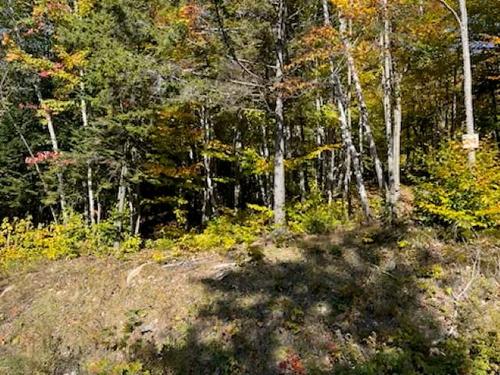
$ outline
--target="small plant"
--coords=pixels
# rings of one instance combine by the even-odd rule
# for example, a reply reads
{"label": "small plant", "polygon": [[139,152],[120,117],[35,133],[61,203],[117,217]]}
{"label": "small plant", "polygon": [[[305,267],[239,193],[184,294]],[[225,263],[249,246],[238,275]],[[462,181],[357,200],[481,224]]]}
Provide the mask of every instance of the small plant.
{"label": "small plant", "polygon": [[114,245],[120,237],[113,222],[107,220],[92,226],[86,225],[81,215],[71,214],[65,223],[53,223],[35,227],[31,218],[10,220],[4,219],[0,225],[0,269],[6,269],[27,264],[41,260],[69,259],[84,255],[110,255],[121,256],[139,251],[142,243],[140,237],[125,233],[117,249]]}
{"label": "small plant", "polygon": [[342,218],[345,217],[343,203],[336,201],[329,203],[325,202],[318,187],[313,185],[308,199],[295,204],[288,209],[289,225],[292,232],[303,234],[324,234],[332,231],[342,223]]}
{"label": "small plant", "polygon": [[121,254],[130,254],[137,253],[141,248],[142,240],[140,236],[134,235],[130,235],[126,234],[124,239],[121,243],[119,249]]}
{"label": "small plant", "polygon": [[116,363],[108,360],[103,359],[95,362],[90,363],[87,367],[88,373],[92,375],[150,375],[150,372],[143,369],[143,365],[139,362],[136,361],[132,362],[120,362]]}
{"label": "small plant", "polygon": [[432,153],[426,158],[425,163],[428,174],[419,179],[419,185],[416,190],[416,203],[423,222],[439,224],[453,229],[456,234],[465,236],[472,231],[489,228],[494,228],[500,226],[500,165],[498,161],[498,150],[492,145],[485,143],[477,153],[477,159],[474,166],[470,166],[467,161],[467,155],[458,142],[450,142],[442,145],[436,152]]}
{"label": "small plant", "polygon": [[292,352],[289,352],[284,360],[280,361],[278,365],[279,373],[281,374],[302,375],[306,375],[306,370],[299,355]]}
{"label": "small plant", "polygon": [[[169,250],[174,253],[206,251],[221,251],[225,252],[234,248],[238,245],[244,245],[248,246],[254,242],[269,229],[269,224],[273,216],[272,211],[264,207],[253,205],[249,205],[247,210],[238,214],[228,214],[219,217],[209,222],[206,228],[200,233],[189,233],[171,242],[166,242],[169,246]],[[164,240],[157,240],[156,243],[164,244]]]}

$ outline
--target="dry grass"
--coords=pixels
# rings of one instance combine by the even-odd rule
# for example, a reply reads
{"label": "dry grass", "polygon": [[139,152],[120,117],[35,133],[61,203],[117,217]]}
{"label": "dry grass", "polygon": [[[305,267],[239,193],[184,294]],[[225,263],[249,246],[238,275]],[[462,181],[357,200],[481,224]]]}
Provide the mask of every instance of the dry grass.
{"label": "dry grass", "polygon": [[[212,254],[202,255],[196,260],[177,260],[174,264],[162,265],[150,261],[146,252],[126,261],[109,258],[83,258],[44,264],[32,271],[3,279],[0,284],[0,374],[43,374],[88,373],[90,363],[120,363],[138,361],[153,374],[268,374],[306,371],[317,374],[340,373],[404,373],[417,369],[426,374],[447,374],[451,367],[471,369],[473,358],[459,347],[450,350],[450,343],[466,342],[477,333],[492,335],[493,345],[498,345],[498,277],[494,268],[482,263],[480,272],[472,274],[473,256],[468,248],[442,243],[431,233],[411,229],[385,230],[378,228],[357,228],[325,236],[301,238],[281,248],[266,246],[260,261],[234,263],[235,253],[224,257]],[[479,245],[492,256],[499,250],[491,243],[485,242]],[[457,253],[464,255],[459,263]]]}

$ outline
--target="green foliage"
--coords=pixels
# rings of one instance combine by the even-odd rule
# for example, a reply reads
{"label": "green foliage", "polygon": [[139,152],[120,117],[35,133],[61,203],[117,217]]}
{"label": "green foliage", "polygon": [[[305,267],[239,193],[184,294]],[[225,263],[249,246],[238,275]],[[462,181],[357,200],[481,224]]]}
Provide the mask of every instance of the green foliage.
{"label": "green foliage", "polygon": [[437,151],[432,153],[426,158],[425,163],[428,176],[420,179],[416,192],[416,204],[423,220],[429,223],[435,223],[450,227],[460,234],[466,234],[467,231],[498,227],[500,223],[500,166],[498,162],[498,150],[492,144],[484,143],[478,152],[476,164],[472,167],[468,165],[466,153],[457,142],[450,142],[442,145]]}
{"label": "green foliage", "polygon": [[342,202],[334,201],[330,203],[326,202],[322,196],[320,191],[316,185],[312,185],[310,195],[306,200],[297,202],[287,210],[289,221],[289,227],[291,231],[296,233],[319,234],[324,234],[333,230],[341,224],[345,215],[344,208]]}
{"label": "green foliage", "polygon": [[70,259],[83,255],[109,255],[120,256],[136,252],[140,249],[142,241],[139,237],[126,233],[122,236],[118,236],[116,226],[111,221],[104,221],[93,226],[86,226],[81,215],[71,214],[66,223],[52,223],[48,225],[40,225],[35,228],[31,218],[9,220],[5,217],[0,226],[0,269],[6,269],[40,260]]}
{"label": "green foliage", "polygon": [[103,359],[92,363],[87,366],[87,370],[89,374],[94,375],[150,375],[150,372],[143,369],[143,365],[139,362],[136,361],[132,362],[118,362],[118,363]]}
{"label": "green foliage", "polygon": [[[186,252],[217,251],[228,251],[239,245],[250,245],[266,232],[270,228],[270,224],[273,214],[271,210],[261,206],[249,204],[247,210],[236,214],[230,213],[219,217],[209,222],[204,230],[200,233],[191,232],[177,238],[161,238],[147,243],[147,247],[157,250],[168,250],[180,255]],[[153,256],[156,261],[160,261],[164,258],[156,253]]]}
{"label": "green foliage", "polygon": [[209,223],[203,232],[198,234],[188,234],[180,238],[175,247],[180,250],[200,251],[215,250],[228,251],[232,249],[237,245],[244,244],[249,245],[267,230],[269,222],[273,216],[270,210],[257,206],[251,205],[249,212],[244,213],[237,215],[225,215],[215,219]]}

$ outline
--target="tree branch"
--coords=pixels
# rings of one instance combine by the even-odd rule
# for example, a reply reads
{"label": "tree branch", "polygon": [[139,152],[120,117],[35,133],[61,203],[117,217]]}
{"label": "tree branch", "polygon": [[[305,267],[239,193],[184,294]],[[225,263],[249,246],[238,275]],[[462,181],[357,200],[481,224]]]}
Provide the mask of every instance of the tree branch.
{"label": "tree branch", "polygon": [[462,27],[462,22],[460,17],[456,11],[448,4],[446,0],[437,0],[450,11],[456,19],[460,27]]}
{"label": "tree branch", "polygon": [[219,8],[218,0],[214,0],[213,3],[215,8],[217,21],[222,36],[222,40],[228,49],[229,54],[232,60],[244,71],[248,74],[261,81],[261,77],[251,71],[239,60],[237,56],[234,48],[232,45],[231,40],[224,26],[224,22]]}

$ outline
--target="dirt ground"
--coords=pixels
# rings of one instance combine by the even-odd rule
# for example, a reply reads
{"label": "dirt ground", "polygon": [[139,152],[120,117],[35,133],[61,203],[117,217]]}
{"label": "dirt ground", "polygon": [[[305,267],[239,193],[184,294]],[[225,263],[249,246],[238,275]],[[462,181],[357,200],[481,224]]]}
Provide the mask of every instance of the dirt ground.
{"label": "dirt ground", "polygon": [[[270,245],[262,246],[259,261],[239,253],[221,254],[202,254],[164,264],[154,263],[147,251],[126,260],[107,258],[84,258],[41,264],[29,271],[7,277],[0,281],[0,374],[334,374],[346,373],[361,374],[392,373],[459,374],[472,366],[462,347],[449,346],[467,340],[477,332],[492,338],[484,347],[498,349],[499,306],[498,301],[498,274],[486,263],[480,268],[472,257],[466,257],[461,265],[448,260],[458,249],[407,229],[395,231],[366,228],[362,230],[340,232],[327,236],[297,238],[279,248]],[[498,369],[498,363],[489,363],[491,374]],[[488,251],[498,255],[498,248],[488,244]]]}

